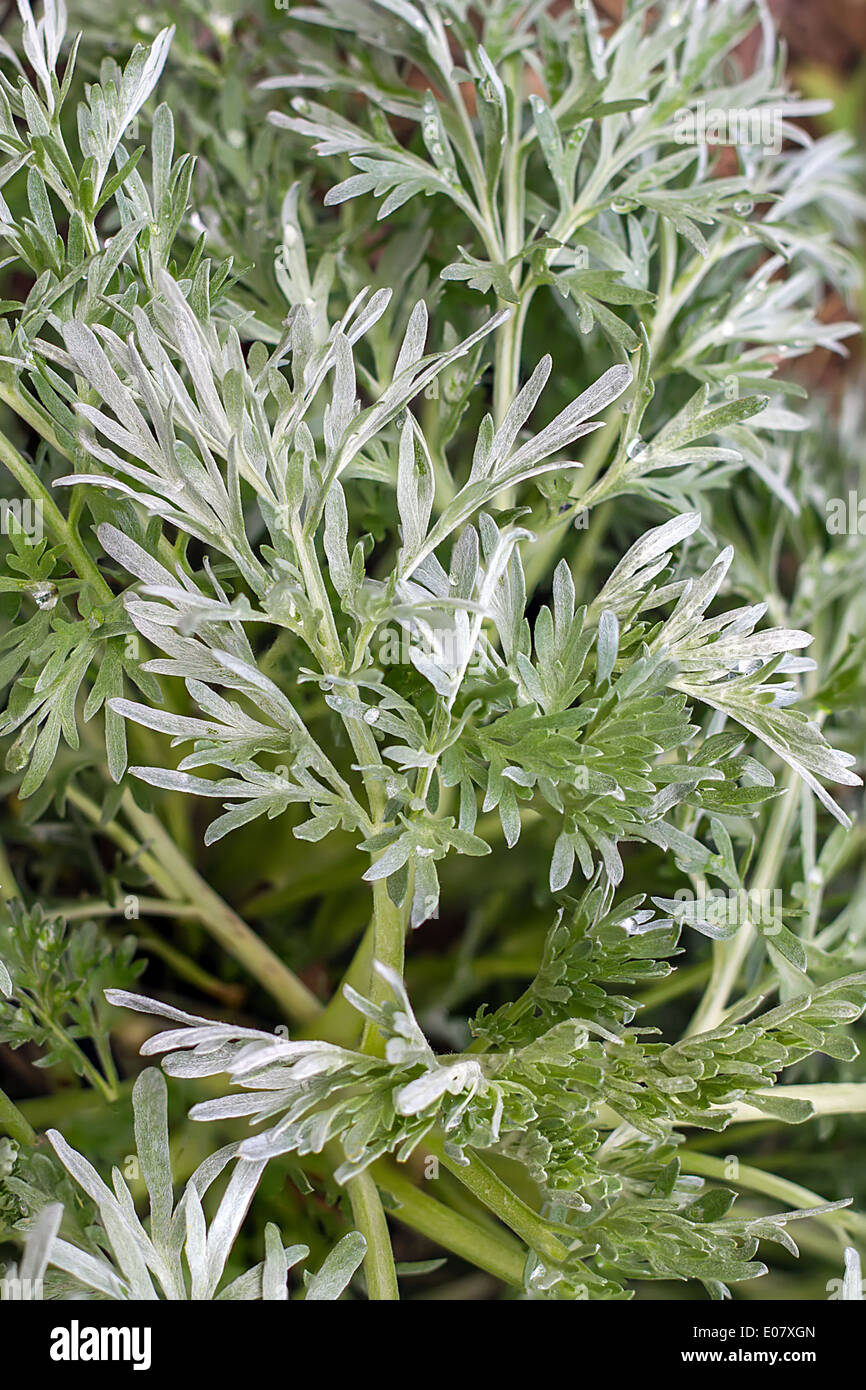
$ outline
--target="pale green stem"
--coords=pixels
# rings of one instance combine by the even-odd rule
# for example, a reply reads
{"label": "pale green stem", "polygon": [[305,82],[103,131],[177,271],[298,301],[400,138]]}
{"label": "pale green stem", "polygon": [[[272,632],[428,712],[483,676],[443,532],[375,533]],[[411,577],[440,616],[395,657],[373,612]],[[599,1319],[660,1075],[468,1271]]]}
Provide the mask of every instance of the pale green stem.
{"label": "pale green stem", "polygon": [[39,1006],[32,997],[28,995],[27,1004],[34,1017],[40,1022],[47,1032],[54,1035],[63,1048],[70,1048],[77,1054],[79,1067],[95,1089],[99,1090],[109,1103],[113,1103],[117,1098],[117,1089],[118,1079],[113,1060],[107,1056],[105,1046],[96,1045],[102,1063],[106,1069],[106,1077],[99,1071],[63,1029],[56,1023],[54,1019]]}
{"label": "pale green stem", "polygon": [[0,841],[0,898],[4,901],[21,897],[21,892],[16,880],[4,845]]}
{"label": "pale green stem", "polygon": [[78,576],[85,582],[90,584],[104,597],[111,597],[111,591],[104,578],[80,539],[58,508],[51,494],[38,477],[33,468],[4,435],[0,432],[0,460],[24,490],[40,507],[45,528],[52,540],[62,546]]}
{"label": "pale green stem", "polygon": [[66,792],[70,800],[126,853],[136,858],[160,890],[171,900],[181,896],[196,907],[199,920],[227,952],[240,962],[295,1022],[309,1022],[322,1010],[320,1002],[238,915],[214,891],[181,853],[157,817],[140,809],[127,791],[121,805],[141,838],[142,844],[115,822],[102,825],[100,807],[73,785]]}
{"label": "pale green stem", "polygon": [[[87,920],[94,918],[124,916],[124,905],[100,901],[89,903],[76,901],[72,903],[61,903],[53,905],[47,911],[57,915],[68,921]],[[145,897],[137,897],[138,910],[149,915],[183,918],[198,919],[200,915],[199,910],[195,905],[185,901],[165,901],[161,899]]]}
{"label": "pale green stem", "polygon": [[[138,915],[133,919],[126,918],[123,905],[104,902],[84,903],[77,902],[69,904],[60,903],[47,910],[68,922],[101,918],[117,918],[134,922],[134,929],[139,945],[168,962],[181,979],[185,979],[204,992],[231,1005],[237,1005],[243,999],[244,989],[241,985],[227,984],[214,976],[171,944],[142,926]],[[200,921],[200,910],[194,903],[165,901],[155,898],[137,897],[137,913],[152,916]]]}
{"label": "pale green stem", "polygon": [[[512,57],[505,62],[504,81],[509,97],[509,130],[503,168],[504,226],[504,261],[519,253],[523,234],[523,185],[520,134],[521,101],[520,88],[520,57]],[[496,333],[493,396],[495,425],[499,426],[519,388],[522,337],[525,319],[518,306]],[[521,268],[518,262],[509,272],[512,285],[520,300]],[[503,302],[499,307],[509,307]]]}
{"label": "pale green stem", "polygon": [[[389,1231],[376,1184],[367,1172],[348,1184],[357,1225],[368,1242],[364,1265],[370,1299],[391,1301],[399,1297]],[[332,674],[342,673],[344,658],[331,605],[323,579],[314,541],[296,524],[293,538],[308,597],[322,617],[321,648]],[[388,898],[386,881],[379,880],[373,886],[373,957],[397,970],[402,979],[406,923],[403,916]],[[362,720],[344,719],[344,725],[361,768],[382,765],[379,750],[372,732]],[[362,775],[371,815],[378,828],[383,818],[386,802],[385,791],[380,779],[365,770]],[[376,1031],[365,1027],[362,1049],[373,1054],[385,1051],[383,1041]],[[370,975],[368,987],[373,1000],[384,998],[385,984],[378,975]]]}
{"label": "pale green stem", "polygon": [[[326,673],[339,674],[343,671],[344,658],[332,610],[313,541],[305,536],[298,525],[292,534],[309,599],[322,619],[320,662],[325,657]],[[373,886],[373,959],[391,967],[402,977],[405,936],[410,892],[403,907],[398,908],[389,899],[386,880],[376,880]],[[363,720],[345,718],[343,722],[360,766],[366,769],[383,765],[374,735]],[[380,776],[364,771],[362,775],[371,815],[377,829],[381,829],[386,803],[386,793]],[[372,974],[368,983],[371,999],[380,1002],[391,995],[387,985],[377,974]],[[365,1050],[381,1051],[383,1045],[376,1029],[365,1027],[362,1045]],[[357,697],[357,689],[349,685],[348,693]]]}
{"label": "pale green stem", "polygon": [[374,958],[375,920],[371,919],[351,962],[334,994],[321,1015],[312,1023],[296,1031],[295,1038],[314,1038],[348,1047],[356,1046],[362,1031],[362,1020],[358,1013],[344,996],[343,987],[348,985],[361,992],[370,988],[372,962]]}
{"label": "pale green stem", "polygon": [[399,1295],[396,1272],[387,1222],[376,1183],[370,1173],[366,1171],[351,1179],[347,1186],[356,1227],[366,1239],[367,1245],[364,1267],[368,1296],[372,1301],[398,1301]]}
{"label": "pale green stem", "polygon": [[60,441],[49,417],[38,407],[26,399],[17,389],[0,380],[0,399],[16,414],[32,428],[62,456],[71,461],[71,455],[68,450]]}
{"label": "pale green stem", "polygon": [[548,1222],[521,1199],[475,1154],[468,1153],[466,1164],[457,1163],[446,1154],[441,1139],[428,1140],[428,1148],[453,1175],[507,1226],[539,1255],[556,1264],[564,1262],[568,1254],[567,1248],[558,1238]]}
{"label": "pale green stem", "polygon": [[[712,1030],[722,1022],[728,1006],[728,1001],[756,935],[754,923],[747,916],[733,937],[713,944],[713,969],[705,994],[687,1029],[689,1035]],[[778,879],[797,813],[798,801],[795,791],[799,778],[795,770],[788,768],[783,781],[783,795],[776,801],[750,891],[760,894],[773,886]]]}
{"label": "pale green stem", "polygon": [[485,1229],[467,1216],[451,1209],[436,1199],[418,1190],[409,1178],[395,1170],[394,1165],[379,1161],[371,1170],[381,1191],[391,1195],[396,1203],[391,1215],[398,1221],[506,1283],[522,1289],[525,1250],[505,1232]]}
{"label": "pale green stem", "polygon": [[[376,961],[391,968],[402,980],[404,968],[405,937],[407,926],[408,910],[412,894],[410,883],[404,904],[398,907],[389,897],[386,879],[379,879],[373,883],[373,956]],[[362,1051],[377,1055],[384,1055],[384,1041],[375,1026],[369,1020],[365,1025],[361,1042]],[[376,972],[370,979],[370,996],[373,1002],[380,1003],[392,998],[392,991],[387,982]]]}
{"label": "pale green stem", "polygon": [[517,315],[513,311],[503,324],[498,328],[495,347],[494,384],[494,421],[497,426],[501,425],[510,404],[517,392],[519,380],[520,346],[517,332],[518,324]]}
{"label": "pale green stem", "polygon": [[32,1126],[16,1105],[0,1089],[0,1130],[13,1139],[29,1147],[35,1144],[37,1137],[36,1132]]}

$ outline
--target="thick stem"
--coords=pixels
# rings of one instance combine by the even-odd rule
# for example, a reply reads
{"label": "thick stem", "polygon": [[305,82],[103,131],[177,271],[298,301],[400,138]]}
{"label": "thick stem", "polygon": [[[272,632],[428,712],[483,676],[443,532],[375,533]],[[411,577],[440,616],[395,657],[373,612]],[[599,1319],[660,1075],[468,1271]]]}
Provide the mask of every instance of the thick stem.
{"label": "thick stem", "polygon": [[111,597],[111,591],[104,578],[83,544],[59,509],[50,493],[38,477],[32,467],[4,435],[0,432],[0,460],[27,494],[37,503],[40,508],[45,528],[52,539],[63,547],[69,560],[81,580],[90,584],[103,596]]}
{"label": "thick stem", "polygon": [[[520,344],[518,329],[518,316],[512,312],[508,319],[497,329],[496,334],[494,367],[493,410],[494,420],[497,427],[501,424],[512,400],[517,393],[519,384]],[[507,307],[501,303],[499,307]]]}
{"label": "thick stem", "polygon": [[397,1171],[392,1164],[379,1161],[371,1170],[381,1191],[392,1195],[397,1204],[391,1211],[395,1219],[506,1283],[517,1288],[522,1287],[525,1252],[518,1243],[505,1233],[485,1229],[476,1222],[417,1189],[410,1179]]}
{"label": "thick stem", "polygon": [[[411,900],[411,891],[407,891],[404,907],[397,907],[388,896],[387,880],[381,879],[373,883],[373,959],[389,967],[402,978],[404,967],[406,920],[408,905]],[[384,1042],[374,1026],[368,1023],[363,1032],[362,1051],[384,1055]],[[376,971],[370,981],[371,996],[374,1002],[380,1003],[391,997],[391,991],[386,981]]]}
{"label": "thick stem", "polygon": [[[367,1172],[354,1179],[349,1186],[356,1223],[366,1238],[368,1247],[364,1265],[370,1299],[392,1301],[399,1298],[393,1255],[387,1223],[375,1183]],[[321,642],[322,653],[332,675],[342,672],[344,659],[336,624],[313,540],[308,538],[297,525],[292,534],[308,597],[322,617]],[[373,950],[370,966],[374,957],[391,966],[402,976],[405,924],[388,897],[385,880],[374,883]],[[378,747],[373,734],[362,720],[344,719],[344,725],[362,770],[382,763]],[[361,771],[372,819],[378,826],[383,820],[386,802],[384,787],[379,779],[368,771]],[[364,1051],[374,1054],[384,1052],[384,1042],[375,1031],[365,1027],[362,1045]],[[377,975],[371,975],[368,986],[373,999],[377,998],[384,984]],[[354,687],[349,687],[350,694],[358,695]]]}
{"label": "thick stem", "polygon": [[0,380],[0,399],[61,455],[71,461],[72,457],[71,453],[61,442],[49,417],[34,403],[29,402],[18,390]]}
{"label": "thick stem", "polygon": [[29,1147],[34,1145],[37,1138],[36,1131],[15,1104],[0,1089],[0,1130],[13,1139]]}
{"label": "thick stem", "polygon": [[566,1246],[561,1242],[544,1218],[525,1203],[476,1155],[468,1153],[468,1163],[459,1164],[446,1154],[441,1140],[432,1140],[426,1145],[447,1170],[451,1173],[489,1209],[493,1212],[535,1252],[556,1264],[564,1263],[568,1253]]}
{"label": "thick stem", "polygon": [[350,1181],[347,1187],[349,1193],[356,1227],[365,1237],[367,1244],[364,1267],[368,1296],[372,1301],[398,1301],[399,1295],[396,1272],[386,1218],[376,1184],[369,1172],[365,1171]]}
{"label": "thick stem", "polygon": [[314,1038],[342,1046],[353,1048],[357,1046],[362,1032],[362,1021],[360,1016],[344,995],[343,986],[348,985],[361,992],[369,988],[374,950],[375,922],[371,920],[344,976],[323,1012],[310,1024],[295,1031],[295,1038]]}
{"label": "thick stem", "polygon": [[[748,917],[741,924],[732,938],[714,944],[712,974],[704,996],[689,1026],[688,1035],[709,1031],[718,1026],[724,1018],[730,996],[755,938],[755,926]],[[788,845],[798,806],[798,799],[794,790],[798,782],[798,773],[789,768],[783,781],[784,793],[776,803],[750,890],[759,893],[773,886],[778,876]]]}
{"label": "thick stem", "polygon": [[16,880],[4,845],[0,841],[0,902],[21,897],[20,889]]}
{"label": "thick stem", "polygon": [[[331,606],[314,545],[297,526],[294,531],[294,541],[308,596],[322,617],[321,640],[322,652],[331,675],[341,673],[344,659]],[[375,959],[392,968],[402,977],[406,926],[406,908],[397,908],[389,897],[385,880],[376,880],[373,886],[372,953],[369,964]],[[346,718],[343,722],[359,764],[365,769],[381,766],[381,758],[375,738],[363,720]],[[386,795],[381,779],[367,770],[362,775],[372,819],[379,829],[384,819]],[[381,1054],[384,1045],[375,1028],[368,1026],[364,1029],[362,1045],[364,1051]],[[379,1002],[388,995],[387,986],[376,973],[368,976],[368,987],[373,1000]],[[354,686],[348,686],[349,695],[358,695]],[[406,904],[412,895],[407,893]]]}
{"label": "thick stem", "polygon": [[[522,156],[520,142],[521,103],[520,80],[521,58],[512,56],[505,64],[504,77],[508,101],[509,129],[502,174],[504,209],[504,260],[508,261],[520,252],[523,235],[523,197]],[[495,425],[500,425],[519,387],[522,336],[525,319],[518,306],[496,333],[493,397]],[[517,262],[509,272],[512,287],[520,300],[521,267]],[[498,307],[508,307],[504,302]]]}

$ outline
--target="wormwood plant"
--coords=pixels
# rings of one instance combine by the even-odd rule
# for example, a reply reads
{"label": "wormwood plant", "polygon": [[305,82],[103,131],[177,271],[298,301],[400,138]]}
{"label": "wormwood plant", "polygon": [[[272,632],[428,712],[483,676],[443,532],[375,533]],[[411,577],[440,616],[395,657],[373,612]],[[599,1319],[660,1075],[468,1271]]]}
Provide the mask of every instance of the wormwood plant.
{"label": "wormwood plant", "polygon": [[[0,52],[1,233],[6,245],[0,396],[9,413],[0,456],[44,533],[7,505],[3,654],[9,851],[0,871],[9,902],[0,945],[0,1037],[57,1075],[41,1110],[0,1096],[0,1214],[28,1273],[62,1296],[126,1299],[340,1297],[394,1298],[410,1274],[433,1278],[451,1255],[487,1273],[484,1297],[628,1298],[647,1280],[691,1281],[692,1296],[722,1296],[798,1251],[788,1226],[802,1217],[818,1282],[845,1265],[848,1298],[864,1233],[846,1118],[866,1109],[853,1028],[866,1005],[856,763],[862,758],[863,545],[822,528],[826,490],[850,471],[845,436],[830,447],[810,422],[788,364],[818,348],[840,356],[857,324],[821,310],[828,287],[844,302],[859,283],[853,247],[863,203],[846,139],[814,136],[801,122],[823,109],[790,91],[767,7],[747,0],[629,3],[615,25],[592,6],[508,0],[331,0],[289,12],[263,4],[160,20],[80,7],[85,39],[69,43],[61,0],[36,16],[19,0],[21,34]],[[829,1202],[772,1167],[741,1162],[745,1121],[769,1138],[808,1120],[793,1152],[810,1172],[819,1117],[842,1145]],[[165,1081],[152,1069],[134,1081],[135,1154],[87,1115],[88,1090],[120,1127],[141,1038],[189,1106],[201,1162],[188,1170],[169,1149]],[[774,138],[682,136],[705,108],[749,116]],[[93,1164],[43,1120],[71,1094]],[[395,1263],[392,1244],[408,1226],[437,1259]],[[289,1270],[317,1244],[319,1274],[289,1283]],[[261,1244],[241,1234],[248,1210],[267,1220]],[[136,995],[136,944],[155,961]],[[136,1032],[135,1014],[170,1021],[162,1032]],[[21,847],[39,855],[15,882]],[[217,1206],[205,1194],[230,1172]]]}

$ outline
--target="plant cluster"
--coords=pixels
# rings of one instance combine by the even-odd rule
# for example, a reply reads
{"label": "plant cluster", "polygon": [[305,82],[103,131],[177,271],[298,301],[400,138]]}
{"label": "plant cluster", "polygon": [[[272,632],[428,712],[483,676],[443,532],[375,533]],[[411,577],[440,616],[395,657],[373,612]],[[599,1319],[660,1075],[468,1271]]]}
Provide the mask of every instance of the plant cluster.
{"label": "plant cluster", "polygon": [[[851,143],[808,126],[825,108],[794,93],[764,0],[629,0],[615,25],[594,8],[528,0],[327,0],[289,12],[250,2],[202,19],[192,3],[169,25],[142,18],[79,6],[84,38],[68,42],[64,0],[20,1],[20,43],[0,49],[0,234],[8,250],[0,327],[1,460],[45,532],[6,528],[0,654],[10,836],[0,867],[8,907],[0,935],[0,1039],[109,1105],[125,1105],[132,1039],[175,1080],[197,1133],[228,1138],[182,1175],[172,1161],[163,1076],[147,1069],[134,1082],[135,1172],[114,1168],[113,1189],[52,1125],[41,1153],[26,1108],[0,1094],[0,1216],[27,1245],[19,1269],[62,1296],[145,1299],[396,1297],[406,1277],[441,1278],[441,1251],[475,1265],[518,1298],[630,1298],[645,1280],[692,1281],[714,1298],[799,1252],[788,1226],[806,1217],[808,1256],[853,1268],[865,1228],[844,1173],[838,1201],[744,1163],[731,1172],[695,1139],[742,1125],[846,1124],[866,1108],[854,1033],[866,1005],[861,810],[863,547],[822,527],[823,499],[853,465],[844,429],[826,471],[796,369],[817,349],[842,358],[857,321],[823,312],[828,289],[849,304],[858,286],[857,229],[865,207]],[[682,114],[704,104],[774,122],[781,138],[761,144],[682,141]],[[404,1226],[433,1242],[437,1260],[395,1262],[391,1239]],[[779,912],[725,909],[776,892]],[[262,1211],[264,1262],[242,1234]],[[150,1037],[123,1010],[172,1021]],[[21,846],[48,850],[15,881]],[[319,1273],[289,1278],[316,1244]],[[92,1153],[101,1166],[113,1153],[96,1131]]]}

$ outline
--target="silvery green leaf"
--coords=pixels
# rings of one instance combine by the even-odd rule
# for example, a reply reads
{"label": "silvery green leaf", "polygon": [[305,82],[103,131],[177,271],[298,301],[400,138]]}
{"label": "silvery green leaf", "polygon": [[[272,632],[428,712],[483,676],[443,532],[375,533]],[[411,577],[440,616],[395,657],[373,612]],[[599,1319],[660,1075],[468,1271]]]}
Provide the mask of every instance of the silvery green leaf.
{"label": "silvery green leaf", "polygon": [[287,1277],[289,1266],[288,1253],[283,1247],[279,1229],[274,1223],[268,1223],[265,1228],[265,1246],[266,1252],[262,1275],[262,1300],[267,1301],[288,1301]]}
{"label": "silvery green leaf", "polygon": [[619,626],[616,614],[608,609],[604,609],[600,615],[596,642],[597,654],[596,687],[601,685],[610,678],[617,658],[619,642]]}
{"label": "silvery green leaf", "polygon": [[672,549],[701,526],[700,513],[688,513],[647,531],[627,552],[614,569],[593,604],[593,611],[600,612],[607,605],[615,611],[631,605],[633,599],[670,561]]}
{"label": "silvery green leaf", "polygon": [[43,16],[39,21],[35,21],[29,0],[17,0],[18,9],[24,23],[22,42],[25,53],[37,75],[49,113],[53,113],[55,106],[55,97],[52,81],[66,29],[67,13],[64,0],[46,0]]}
{"label": "silvery green leaf", "polygon": [[844,1263],[845,1267],[841,1295],[842,1299],[852,1301],[863,1301],[863,1284],[860,1257],[856,1249],[847,1246],[844,1253]]}
{"label": "silvery green leaf", "polygon": [[470,1058],[450,1065],[438,1066],[400,1089],[394,1096],[394,1103],[398,1113],[404,1115],[416,1114],[438,1103],[446,1093],[456,1095],[483,1084],[484,1078],[479,1064]]}
{"label": "silvery green leaf", "polygon": [[428,313],[426,303],[420,299],[413,307],[397,357],[392,375],[397,378],[417,364],[422,358],[428,330]]}
{"label": "silvery green leaf", "polygon": [[164,1080],[159,1072],[149,1068],[140,1074],[133,1089],[136,1146],[142,1175],[150,1197],[152,1239],[158,1245],[165,1243],[173,1207],[173,1187],[168,1136],[167,1105],[167,1092]]}
{"label": "silvery green leaf", "polygon": [[420,547],[426,535],[433,503],[435,485],[431,463],[416,437],[415,428],[411,418],[407,418],[400,435],[397,487],[397,501],[402,528],[404,549],[410,554]]}
{"label": "silvery green leaf", "polygon": [[112,1268],[107,1259],[97,1257],[58,1237],[51,1247],[50,1264],[70,1275],[85,1288],[90,1289],[110,1300],[124,1301],[132,1297],[128,1285]]}
{"label": "silvery green leaf", "polygon": [[562,891],[568,884],[572,877],[575,855],[572,839],[565,831],[557,837],[552,854],[549,872],[549,886],[552,893]]}
{"label": "silvery green leaf", "polygon": [[306,1301],[331,1301],[339,1299],[363,1261],[367,1248],[366,1240],[358,1231],[352,1231],[342,1238],[328,1255],[317,1273],[310,1278],[306,1288],[305,1297]]}
{"label": "silvery green leaf", "polygon": [[185,1192],[181,1203],[185,1227],[184,1251],[191,1278],[190,1298],[197,1301],[208,1298],[209,1279],[207,1243],[207,1223],[198,1192],[194,1186],[190,1186]]}
{"label": "silvery green leaf", "polygon": [[113,156],[126,130],[150,96],[160,77],[174,33],[174,26],[160,31],[150,46],[136,45],[123,72],[113,63],[113,72],[103,86],[94,83],[87,92],[87,101],[79,107],[78,129],[82,151],[97,161],[98,180],[97,187],[101,184]]}
{"label": "silvery green leaf", "polygon": [[[252,1300],[267,1299],[270,1295],[264,1292],[265,1262],[262,1262],[238,1277],[220,1291],[216,1296],[218,1300]],[[279,1258],[279,1267],[284,1268],[286,1272],[309,1255],[309,1247],[302,1245],[296,1245],[282,1249]],[[284,1301],[286,1297],[286,1278],[284,1273],[281,1292],[275,1279],[273,1298],[278,1301]],[[265,1230],[266,1243],[268,1239],[268,1234],[272,1229],[279,1234],[273,1223],[268,1223]],[[275,1266],[277,1261],[276,1240],[272,1237],[273,1242]]]}
{"label": "silvery green leaf", "polygon": [[19,1270],[21,1280],[33,1281],[42,1279],[50,1262],[56,1238],[63,1215],[63,1206],[59,1203],[50,1203],[41,1210],[29,1230]]}
{"label": "silvery green leaf", "polygon": [[49,1129],[46,1134],[64,1166],[100,1209],[104,1206],[117,1207],[116,1199],[90,1163],[68,1145],[58,1131]]}
{"label": "silvery green leaf", "polygon": [[364,880],[371,882],[388,877],[399,870],[407,861],[412,851],[412,843],[408,836],[402,836],[386,848],[383,852],[363,874]]}
{"label": "silvery green leaf", "polygon": [[505,462],[511,455],[521,429],[529,418],[549,379],[552,368],[552,358],[547,354],[540,360],[532,374],[513,401],[491,443],[489,451],[485,453],[483,472],[476,473],[473,467],[472,480],[477,476],[487,476]]}
{"label": "silvery green leaf", "polygon": [[324,516],[323,543],[328,564],[330,577],[342,599],[347,599],[352,587],[351,562],[347,543],[349,523],[345,495],[340,483],[336,481],[326,497]]}
{"label": "silvery green leaf", "polygon": [[[454,362],[467,355],[477,343],[497,328],[508,316],[508,311],[502,311],[490,317],[482,326],[452,348],[425,356],[396,376],[374,404],[359,413],[342,437],[325,479],[325,491],[369,442],[439,375]],[[320,501],[314,514],[317,518],[325,503]]]}
{"label": "silvery green leaf", "polygon": [[629,366],[619,365],[610,368],[591,386],[555,417],[551,423],[509,457],[502,469],[510,474],[519,473],[528,466],[532,466],[571,443],[590,429],[597,427],[598,422],[587,423],[589,416],[604,409],[623,392],[633,379]]}

